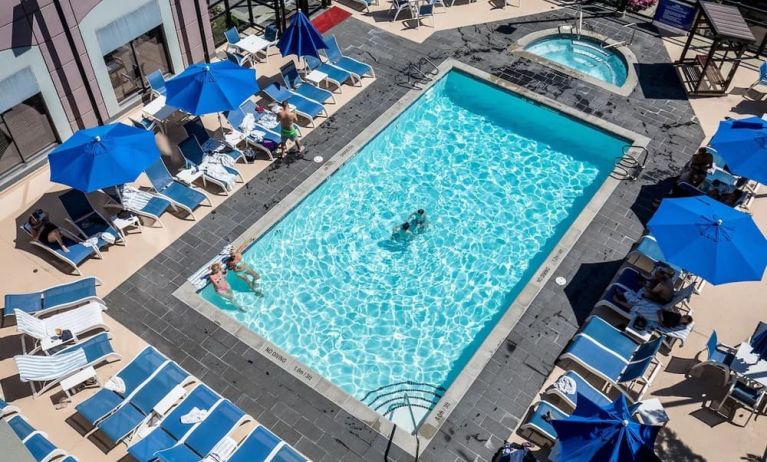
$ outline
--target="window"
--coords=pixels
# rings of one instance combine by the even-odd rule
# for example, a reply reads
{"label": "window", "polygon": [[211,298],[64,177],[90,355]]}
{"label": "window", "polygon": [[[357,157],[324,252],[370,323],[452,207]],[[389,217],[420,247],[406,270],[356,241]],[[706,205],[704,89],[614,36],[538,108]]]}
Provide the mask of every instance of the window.
{"label": "window", "polygon": [[162,26],[158,26],[123,45],[118,47],[104,56],[111,83],[119,103],[129,97],[148,88],[145,79],[146,75],[158,70],[165,74],[170,72],[169,61]]}
{"label": "window", "polygon": [[47,111],[42,95],[38,93],[0,114],[0,174],[6,173],[14,167],[34,159],[37,156],[58,142],[52,123]]}

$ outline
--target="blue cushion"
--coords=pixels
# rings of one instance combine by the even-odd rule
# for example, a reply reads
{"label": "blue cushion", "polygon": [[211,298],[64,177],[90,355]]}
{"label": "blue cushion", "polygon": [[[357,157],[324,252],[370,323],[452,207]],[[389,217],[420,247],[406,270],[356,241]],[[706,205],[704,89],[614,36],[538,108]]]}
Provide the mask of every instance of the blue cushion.
{"label": "blue cushion", "polygon": [[307,459],[303,457],[296,451],[292,447],[288,446],[283,446],[278,452],[271,460],[270,462],[306,462]]}
{"label": "blue cushion", "polygon": [[568,346],[564,353],[573,357],[583,364],[588,366],[605,378],[612,381],[617,380],[627,363],[604,349],[588,337],[578,334]]}
{"label": "blue cushion", "polygon": [[264,461],[281,440],[267,429],[259,425],[254,431],[250,433],[230,458],[228,462],[259,462]]}
{"label": "blue cushion", "polygon": [[7,422],[19,439],[23,440],[28,436],[36,430],[22,417],[17,415],[7,420]]}
{"label": "blue cushion", "polygon": [[58,448],[40,433],[34,435],[24,442],[24,444],[36,461],[41,461],[45,460],[45,458]]}

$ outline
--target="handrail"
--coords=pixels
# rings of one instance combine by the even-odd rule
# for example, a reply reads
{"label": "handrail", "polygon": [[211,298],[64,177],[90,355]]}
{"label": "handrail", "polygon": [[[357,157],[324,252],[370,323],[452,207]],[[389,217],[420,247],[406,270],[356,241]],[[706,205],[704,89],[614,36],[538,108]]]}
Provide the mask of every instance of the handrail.
{"label": "handrail", "polygon": [[418,408],[429,410],[433,409],[446,391],[444,387],[421,382],[409,381],[403,381],[382,386],[365,394],[361,401],[375,411],[388,418],[393,418],[394,412],[403,407],[407,407],[413,424],[413,432],[417,430],[418,426],[413,409]]}

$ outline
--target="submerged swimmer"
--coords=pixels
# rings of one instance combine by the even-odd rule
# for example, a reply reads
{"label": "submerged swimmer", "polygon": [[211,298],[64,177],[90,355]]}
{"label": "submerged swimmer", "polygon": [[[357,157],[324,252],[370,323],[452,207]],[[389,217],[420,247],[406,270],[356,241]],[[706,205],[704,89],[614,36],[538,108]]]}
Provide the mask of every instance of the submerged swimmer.
{"label": "submerged swimmer", "polygon": [[411,239],[413,235],[412,231],[410,229],[410,223],[406,222],[399,226],[394,229],[392,235],[392,240],[399,242],[403,242],[407,241]]}
{"label": "submerged swimmer", "polygon": [[428,225],[426,215],[424,209],[419,209],[410,215],[408,219],[411,228],[414,228],[414,232],[420,232],[424,230]]}

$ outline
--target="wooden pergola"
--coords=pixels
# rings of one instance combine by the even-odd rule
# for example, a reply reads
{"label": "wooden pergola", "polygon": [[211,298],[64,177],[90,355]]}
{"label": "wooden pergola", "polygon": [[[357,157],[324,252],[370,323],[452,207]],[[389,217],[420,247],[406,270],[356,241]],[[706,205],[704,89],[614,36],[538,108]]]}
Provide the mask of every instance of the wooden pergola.
{"label": "wooden pergola", "polygon": [[[755,41],[755,37],[736,6],[720,4],[708,1],[699,1],[696,16],[680,58],[675,63],[687,93],[692,96],[715,96],[725,94],[735,74],[747,46]],[[691,57],[686,56],[695,37],[711,40],[711,44],[707,54],[697,54],[693,52]]]}

